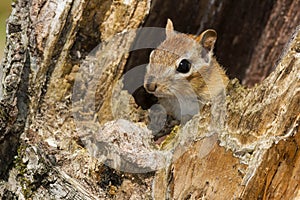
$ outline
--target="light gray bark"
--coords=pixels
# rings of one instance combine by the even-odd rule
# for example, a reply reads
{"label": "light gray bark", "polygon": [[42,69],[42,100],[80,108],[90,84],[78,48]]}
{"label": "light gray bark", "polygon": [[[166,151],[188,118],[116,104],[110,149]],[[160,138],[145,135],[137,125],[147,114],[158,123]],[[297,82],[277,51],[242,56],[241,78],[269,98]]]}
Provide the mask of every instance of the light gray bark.
{"label": "light gray bark", "polygon": [[[183,126],[174,129],[173,138],[169,138],[163,145],[162,149],[157,149],[150,138],[151,133],[146,127],[148,112],[138,107],[127,91],[121,90],[124,69],[129,70],[134,56],[129,56],[129,50],[136,36],[134,31],[124,34],[125,30],[134,30],[143,25],[155,21],[165,24],[164,17],[171,17],[170,1],[164,1],[159,11],[155,11],[160,2],[147,0],[115,1],[52,0],[54,1],[25,0],[13,2],[13,10],[7,25],[7,44],[3,66],[3,93],[0,105],[0,196],[4,199],[100,199],[108,198],[121,199],[197,199],[201,198],[214,199],[234,198],[249,199],[291,199],[299,197],[299,148],[300,140],[299,128],[300,118],[299,114],[300,34],[298,29],[290,42],[275,71],[259,85],[251,89],[245,89],[234,79],[227,88],[226,117],[223,126],[216,129],[211,124],[211,106],[205,107],[202,113]],[[201,27],[208,23],[209,13],[201,14],[197,17],[204,16]],[[138,174],[123,170],[133,168],[149,173]],[[195,5],[192,1],[181,1],[179,8],[189,5]],[[202,8],[217,9],[207,1]],[[219,15],[229,4],[220,5]],[[112,37],[121,32],[112,42]],[[117,154],[110,151],[118,148]],[[105,72],[97,76],[98,70]],[[111,57],[106,59],[107,51]],[[96,50],[89,54],[100,43]],[[102,133],[101,137],[94,133]],[[163,163],[163,167],[156,163]],[[129,121],[117,119],[124,118]],[[214,5],[220,2],[214,1]]]}

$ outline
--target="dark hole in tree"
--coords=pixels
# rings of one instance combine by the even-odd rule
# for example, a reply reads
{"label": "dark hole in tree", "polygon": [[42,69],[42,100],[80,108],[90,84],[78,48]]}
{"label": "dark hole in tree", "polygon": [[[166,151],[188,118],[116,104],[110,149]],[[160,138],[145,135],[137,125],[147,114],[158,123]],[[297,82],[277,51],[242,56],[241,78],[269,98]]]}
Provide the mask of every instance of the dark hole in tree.
{"label": "dark hole in tree", "polygon": [[[149,14],[146,19],[143,27],[165,27],[168,17],[173,21],[175,30],[184,33],[199,34],[203,31],[209,28],[215,29],[218,33],[218,37],[215,49],[215,54],[219,62],[226,70],[230,78],[237,78],[243,80],[251,58],[252,53],[263,30],[266,24],[274,3],[272,0],[262,2],[258,0],[248,1],[230,1],[218,0],[214,1],[206,0],[153,0]],[[124,73],[139,65],[148,63],[148,58],[151,50],[146,50],[132,51],[127,62]],[[131,91],[137,103],[145,109],[152,105],[156,101],[148,101],[153,98],[148,98],[147,93],[139,87],[138,91]],[[145,72],[132,77],[128,77],[125,81],[125,89],[130,88],[132,83],[137,79],[143,79]],[[138,38],[137,42],[144,39]]]}

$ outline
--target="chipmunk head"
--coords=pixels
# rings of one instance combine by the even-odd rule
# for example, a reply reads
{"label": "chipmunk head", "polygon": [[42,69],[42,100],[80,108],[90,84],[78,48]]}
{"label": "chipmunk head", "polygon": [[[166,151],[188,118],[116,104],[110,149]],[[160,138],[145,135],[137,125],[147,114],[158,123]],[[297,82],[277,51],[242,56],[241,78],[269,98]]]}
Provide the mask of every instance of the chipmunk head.
{"label": "chipmunk head", "polygon": [[202,88],[200,87],[205,87],[205,77],[211,73],[210,67],[213,59],[213,49],[217,36],[216,32],[210,29],[203,32],[199,36],[195,37],[180,33],[175,33],[172,22],[169,18],[166,27],[166,39],[159,45],[157,49],[153,50],[150,55],[150,61],[147,67],[144,83],[144,87],[148,92],[153,94],[158,97],[164,97],[173,96],[177,93],[180,93],[184,95],[188,95],[196,92]]}

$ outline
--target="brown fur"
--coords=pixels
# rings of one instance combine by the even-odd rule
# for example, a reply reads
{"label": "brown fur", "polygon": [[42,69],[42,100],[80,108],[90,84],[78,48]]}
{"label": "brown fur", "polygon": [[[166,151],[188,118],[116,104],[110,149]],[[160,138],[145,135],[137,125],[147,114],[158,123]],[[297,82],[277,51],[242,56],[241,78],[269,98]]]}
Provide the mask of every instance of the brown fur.
{"label": "brown fur", "polygon": [[[147,84],[155,84],[155,91],[148,91],[161,98],[170,98],[187,97],[197,96],[197,98],[205,101],[213,98],[219,94],[226,86],[228,82],[228,79],[222,67],[221,67],[213,56],[212,52],[216,37],[216,32],[213,30],[204,31],[201,35],[197,36],[188,35],[174,32],[172,23],[169,19],[166,29],[167,38],[159,47],[152,52],[145,77],[145,87],[147,91]],[[181,59],[188,59],[192,66],[191,70],[187,73],[182,73],[175,71]],[[147,80],[151,80],[151,83],[147,83]]]}

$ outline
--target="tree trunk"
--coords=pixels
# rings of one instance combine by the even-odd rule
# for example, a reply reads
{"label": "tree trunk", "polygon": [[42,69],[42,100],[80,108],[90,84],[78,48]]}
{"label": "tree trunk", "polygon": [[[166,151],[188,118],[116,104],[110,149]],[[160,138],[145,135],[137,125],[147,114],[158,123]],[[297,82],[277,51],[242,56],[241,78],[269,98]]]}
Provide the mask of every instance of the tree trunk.
{"label": "tree trunk", "polygon": [[[12,12],[7,22],[7,42],[2,68],[2,92],[0,108],[0,196],[4,199],[197,199],[300,199],[300,159],[299,146],[300,100],[299,88],[300,44],[299,15],[300,1],[253,1],[249,2],[196,0],[172,1],[151,0],[106,1],[88,0],[49,1],[26,0],[14,2]],[[148,62],[149,48],[154,49],[163,39],[163,30],[139,27],[164,27],[168,18],[172,18],[176,30],[187,33],[198,33],[207,28],[215,28],[219,34],[216,49],[216,57],[232,77],[237,77],[247,85],[263,81],[251,89],[246,89],[234,78],[227,87],[227,94],[222,121],[217,123],[220,127],[215,128],[213,107],[206,105],[202,111],[186,124],[173,129],[171,137],[162,149],[155,148],[148,127],[148,111],[143,109],[149,108],[156,100],[141,90],[144,68],[139,66]]]}

